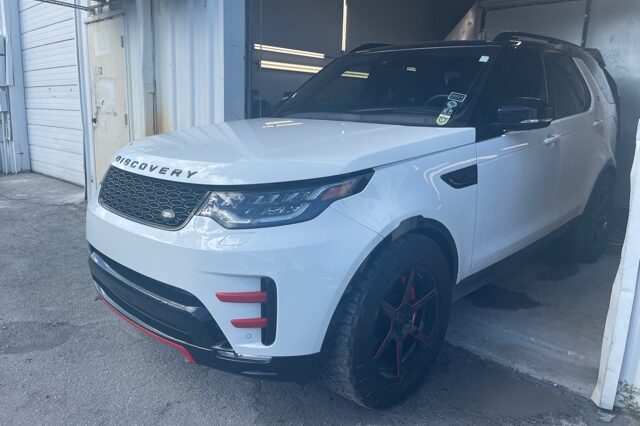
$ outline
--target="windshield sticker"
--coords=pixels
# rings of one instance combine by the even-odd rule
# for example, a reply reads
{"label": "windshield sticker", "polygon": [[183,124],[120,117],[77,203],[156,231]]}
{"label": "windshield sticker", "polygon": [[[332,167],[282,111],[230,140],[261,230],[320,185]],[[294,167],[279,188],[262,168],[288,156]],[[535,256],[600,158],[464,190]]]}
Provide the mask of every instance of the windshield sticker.
{"label": "windshield sticker", "polygon": [[484,63],[488,62],[490,58],[489,56],[484,55],[480,57],[479,62]]}
{"label": "windshield sticker", "polygon": [[442,126],[446,125],[449,121],[451,117],[450,115],[446,115],[442,113],[437,117],[436,122],[436,124],[440,126]]}
{"label": "windshield sticker", "polygon": [[467,96],[468,95],[456,92],[451,92],[449,96],[448,95],[448,100],[449,100],[462,103],[463,102],[464,102]]}
{"label": "windshield sticker", "polygon": [[[442,110],[436,120],[436,124],[440,126],[444,126],[449,122],[451,117],[454,113],[456,109],[460,105],[458,101],[453,100],[449,100],[446,105]],[[466,95],[462,95],[463,97]]]}

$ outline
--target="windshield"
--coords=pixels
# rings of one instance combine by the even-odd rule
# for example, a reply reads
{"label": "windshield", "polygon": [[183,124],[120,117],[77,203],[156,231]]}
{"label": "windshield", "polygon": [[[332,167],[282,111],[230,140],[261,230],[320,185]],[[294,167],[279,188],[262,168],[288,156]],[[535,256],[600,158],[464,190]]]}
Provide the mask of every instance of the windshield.
{"label": "windshield", "polygon": [[347,55],[332,62],[304,85],[277,109],[276,116],[410,125],[459,127],[469,125],[469,111],[500,47],[494,46],[474,47],[439,47],[377,52],[366,52]]}

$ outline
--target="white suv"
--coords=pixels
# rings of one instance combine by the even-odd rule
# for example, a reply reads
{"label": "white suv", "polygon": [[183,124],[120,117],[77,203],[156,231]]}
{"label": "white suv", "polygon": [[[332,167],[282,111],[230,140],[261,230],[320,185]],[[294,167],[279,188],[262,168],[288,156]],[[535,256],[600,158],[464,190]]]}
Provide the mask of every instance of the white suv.
{"label": "white suv", "polygon": [[617,133],[616,90],[597,55],[565,42],[522,33],[504,33],[492,42],[445,42],[407,46],[369,46],[335,60],[281,104],[275,117],[229,122],[149,137],[118,152],[103,180],[99,194],[88,205],[87,236],[91,249],[90,266],[100,297],[118,314],[141,330],[178,349],[190,361],[257,377],[299,381],[319,374],[338,393],[368,407],[384,407],[398,402],[415,389],[427,371],[443,341],[453,300],[485,283],[526,248],[564,232],[566,247],[580,260],[594,261],[604,250],[615,175],[614,147]]}

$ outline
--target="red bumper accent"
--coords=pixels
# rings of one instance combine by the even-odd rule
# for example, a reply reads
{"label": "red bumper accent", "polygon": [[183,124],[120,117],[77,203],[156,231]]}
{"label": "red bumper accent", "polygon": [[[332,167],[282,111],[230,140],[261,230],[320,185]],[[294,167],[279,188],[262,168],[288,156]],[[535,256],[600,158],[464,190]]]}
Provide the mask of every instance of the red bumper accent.
{"label": "red bumper accent", "polygon": [[267,318],[249,318],[247,319],[234,319],[230,321],[232,325],[237,328],[267,328]]}
{"label": "red bumper accent", "polygon": [[222,302],[239,303],[267,303],[267,293],[264,291],[256,291],[254,292],[220,292],[216,293],[217,298]]}
{"label": "red bumper accent", "polygon": [[106,306],[122,319],[134,327],[139,331],[177,350],[185,357],[188,362],[196,364],[195,360],[192,356],[187,349],[180,345],[162,337],[146,329],[125,316],[109,303],[102,297],[99,298],[104,302]]}

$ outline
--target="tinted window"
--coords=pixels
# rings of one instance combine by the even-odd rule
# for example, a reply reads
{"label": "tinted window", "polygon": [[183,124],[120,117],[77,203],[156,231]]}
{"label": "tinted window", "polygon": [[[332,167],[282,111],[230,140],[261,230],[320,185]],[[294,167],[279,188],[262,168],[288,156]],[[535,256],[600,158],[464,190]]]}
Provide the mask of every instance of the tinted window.
{"label": "tinted window", "polygon": [[573,59],[570,57],[559,54],[547,54],[545,61],[550,94],[555,110],[556,118],[561,118],[581,113],[588,110],[590,106],[590,96],[585,83]]}
{"label": "tinted window", "polygon": [[538,98],[548,102],[547,90],[544,69],[541,52],[532,50],[520,49],[515,51],[511,62],[507,68],[499,95],[501,105],[510,100],[523,97],[534,98]]}
{"label": "tinted window", "polygon": [[468,126],[468,110],[500,49],[496,47],[457,47],[453,48],[428,48],[359,53],[346,55],[334,61],[303,86],[276,112],[277,116],[372,122],[429,126]]}

